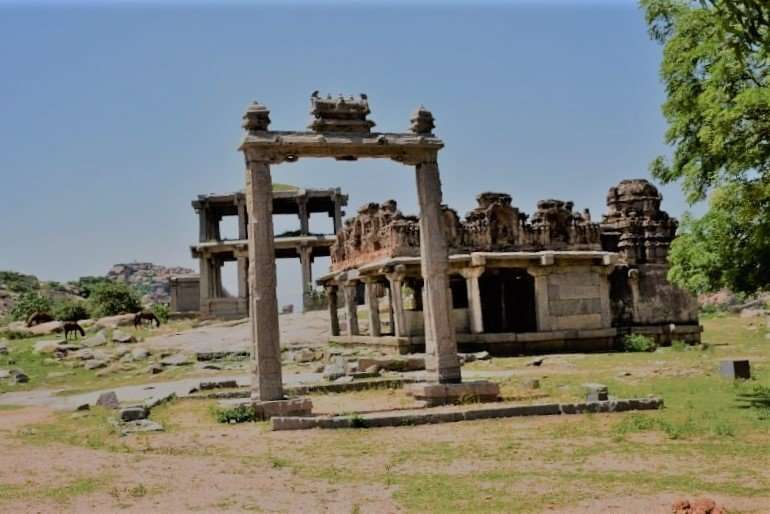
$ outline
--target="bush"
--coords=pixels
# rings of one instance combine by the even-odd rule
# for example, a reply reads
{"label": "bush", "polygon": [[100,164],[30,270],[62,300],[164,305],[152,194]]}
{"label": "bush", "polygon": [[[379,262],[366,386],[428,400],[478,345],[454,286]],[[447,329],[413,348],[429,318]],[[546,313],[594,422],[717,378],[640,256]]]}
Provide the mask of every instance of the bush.
{"label": "bush", "polygon": [[0,284],[4,285],[5,288],[12,292],[23,293],[38,289],[40,285],[38,279],[31,275],[25,275],[20,273],[9,271],[0,271]]}
{"label": "bush", "polygon": [[75,282],[70,282],[79,289],[79,294],[84,298],[89,298],[94,288],[104,284],[109,284],[113,282],[105,277],[85,276],[80,278]]}
{"label": "bush", "polygon": [[141,304],[139,296],[131,287],[124,283],[109,281],[101,283],[95,283],[90,290],[88,301],[91,313],[95,317],[109,316],[128,313],[133,313],[141,310]]}
{"label": "bush", "polygon": [[66,298],[54,302],[52,310],[54,318],[61,321],[77,321],[89,318],[89,312],[85,301],[81,300]]}
{"label": "bush", "polygon": [[223,423],[238,423],[259,421],[256,409],[253,405],[247,405],[243,404],[230,408],[223,408],[215,410],[215,416],[218,422]]}
{"label": "bush", "polygon": [[654,340],[641,334],[630,334],[625,336],[624,341],[624,349],[628,352],[652,352],[657,349],[657,345]]}
{"label": "bush", "polygon": [[21,295],[10,310],[9,314],[12,320],[19,321],[26,321],[30,316],[36,312],[52,315],[52,301],[48,298],[36,292],[28,292]]}
{"label": "bush", "polygon": [[679,352],[687,350],[688,346],[687,343],[681,340],[674,340],[671,344],[672,350],[675,351]]}
{"label": "bush", "polygon": [[168,304],[153,304],[150,310],[151,310],[161,322],[165,323],[168,321],[169,317],[170,310]]}

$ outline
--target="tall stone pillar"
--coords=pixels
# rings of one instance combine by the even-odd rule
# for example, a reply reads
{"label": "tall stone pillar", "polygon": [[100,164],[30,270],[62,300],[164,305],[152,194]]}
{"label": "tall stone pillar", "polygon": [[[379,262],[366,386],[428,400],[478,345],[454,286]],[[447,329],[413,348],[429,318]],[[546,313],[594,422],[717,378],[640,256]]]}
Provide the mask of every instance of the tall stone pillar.
{"label": "tall stone pillar", "polygon": [[356,336],[360,334],[357,315],[356,294],[356,287],[355,282],[349,281],[351,282],[345,282],[343,286],[346,306],[346,310],[348,325],[348,336]]}
{"label": "tall stone pillar", "polygon": [[210,260],[212,271],[211,276],[213,280],[212,287],[213,292],[212,297],[216,298],[220,298],[224,297],[223,291],[222,276],[221,271],[223,262],[220,258],[216,256],[212,256]]}
{"label": "tall stone pillar", "polygon": [[379,307],[379,301],[376,294],[377,290],[377,280],[373,277],[364,277],[366,300],[368,308],[369,332],[369,336],[378,337],[381,335],[381,331]]}
{"label": "tall stone pillar", "polygon": [[466,279],[466,284],[468,303],[470,326],[471,333],[475,334],[479,334],[484,332],[482,311],[479,282],[480,277],[484,271],[484,267],[470,267],[462,269],[460,273]]}
{"label": "tall stone pillar", "polygon": [[402,291],[404,276],[403,265],[396,267],[396,271],[387,275],[389,283],[389,294],[392,312],[391,321],[393,328],[394,335],[397,337],[404,337],[406,334],[406,325],[403,301]]}
{"label": "tall stone pillar", "polygon": [[272,184],[269,163],[249,155],[247,150],[246,189],[246,204],[249,220],[249,279],[250,319],[252,331],[252,400],[261,401],[279,400],[283,398],[282,376],[276,289],[276,274],[274,248],[274,235],[272,215]]}
{"label": "tall stone pillar", "polygon": [[331,336],[340,336],[340,328],[338,314],[338,288],[335,286],[327,286],[326,290],[330,319]]}
{"label": "tall stone pillar", "polygon": [[461,383],[461,374],[451,310],[451,299],[448,274],[448,253],[441,207],[442,199],[441,185],[436,155],[432,154],[416,165],[417,190],[420,208],[420,241],[422,274],[424,283],[426,304],[424,310],[426,329],[426,369],[434,374],[435,379],[441,383]]}
{"label": "tall stone pillar", "polygon": [[305,312],[309,304],[309,288],[312,288],[312,254],[313,248],[309,246],[301,246],[296,249],[300,259],[302,282],[303,313]]}
{"label": "tall stone pillar", "polygon": [[309,215],[307,201],[307,197],[303,196],[297,199],[298,207],[298,215],[300,223],[300,233],[304,236],[309,234]]}

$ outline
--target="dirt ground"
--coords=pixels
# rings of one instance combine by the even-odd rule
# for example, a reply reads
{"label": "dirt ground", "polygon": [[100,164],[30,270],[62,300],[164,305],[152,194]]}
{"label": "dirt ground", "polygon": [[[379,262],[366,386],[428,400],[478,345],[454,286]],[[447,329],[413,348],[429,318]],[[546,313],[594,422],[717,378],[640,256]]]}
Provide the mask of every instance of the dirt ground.
{"label": "dirt ground", "polygon": [[[710,497],[733,513],[770,513],[770,414],[736,405],[736,394],[770,386],[767,330],[751,321],[730,318],[707,320],[704,339],[715,344],[703,349],[663,350],[648,354],[549,355],[540,367],[527,366],[532,357],[494,359],[467,364],[463,372],[497,374],[505,394],[524,397],[522,382],[537,377],[542,385],[533,401],[571,400],[583,394],[581,384],[595,380],[609,384],[611,393],[623,397],[656,395],[665,399],[666,409],[656,412],[505,419],[398,428],[271,432],[268,423],[218,424],[213,415],[214,401],[185,399],[154,409],[151,417],[165,425],[165,432],[119,437],[108,420],[112,414],[100,408],[78,413],[55,411],[46,406],[0,407],[0,512],[302,512],[366,513],[427,512],[669,513],[675,500]],[[311,396],[317,413],[355,413],[377,408],[398,409],[412,405],[400,389]],[[742,384],[727,383],[716,374],[719,359],[740,354],[751,359],[755,380]]]}

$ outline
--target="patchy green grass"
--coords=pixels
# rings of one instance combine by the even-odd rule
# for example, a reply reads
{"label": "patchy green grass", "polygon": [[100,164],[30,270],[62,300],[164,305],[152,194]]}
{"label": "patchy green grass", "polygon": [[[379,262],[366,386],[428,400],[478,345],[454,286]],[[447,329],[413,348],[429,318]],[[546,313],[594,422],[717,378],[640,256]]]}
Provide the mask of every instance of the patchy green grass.
{"label": "patchy green grass", "polygon": [[68,503],[76,497],[90,494],[106,488],[111,481],[111,477],[101,474],[97,476],[86,476],[74,478],[63,485],[49,485],[30,482],[21,485],[17,484],[0,484],[0,504],[20,500],[28,502],[34,500],[52,501],[60,505]]}

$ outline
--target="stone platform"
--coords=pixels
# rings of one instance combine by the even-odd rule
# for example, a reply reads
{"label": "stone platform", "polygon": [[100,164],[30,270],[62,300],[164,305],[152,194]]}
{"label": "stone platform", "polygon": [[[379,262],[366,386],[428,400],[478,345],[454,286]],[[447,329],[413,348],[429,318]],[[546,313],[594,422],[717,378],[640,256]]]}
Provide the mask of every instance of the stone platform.
{"label": "stone platform", "polygon": [[474,402],[494,402],[499,400],[500,393],[498,384],[486,381],[467,382],[443,384],[426,382],[410,384],[405,387],[405,392],[419,401],[425,402],[426,406],[430,407],[440,405]]}
{"label": "stone platform", "polygon": [[264,420],[270,419],[276,417],[283,417],[283,418],[299,416],[309,416],[312,412],[312,400],[305,398],[293,398],[288,399],[269,401],[261,401],[241,402],[253,406],[256,412],[257,417]]}
{"label": "stone platform", "polygon": [[396,427],[487,419],[527,416],[556,415],[567,415],[589,413],[603,413],[661,409],[664,401],[658,398],[642,398],[640,399],[621,399],[604,401],[558,404],[559,403],[523,405],[500,404],[488,406],[469,408],[458,406],[421,410],[397,411],[369,413],[353,416],[283,417],[277,416],[272,418],[272,430],[298,430],[318,428],[325,429],[355,428]]}

